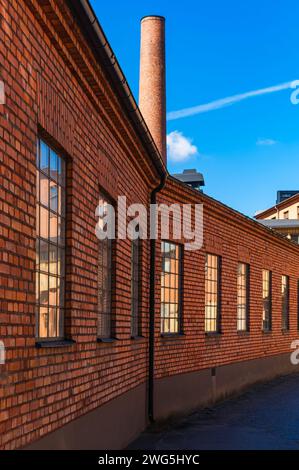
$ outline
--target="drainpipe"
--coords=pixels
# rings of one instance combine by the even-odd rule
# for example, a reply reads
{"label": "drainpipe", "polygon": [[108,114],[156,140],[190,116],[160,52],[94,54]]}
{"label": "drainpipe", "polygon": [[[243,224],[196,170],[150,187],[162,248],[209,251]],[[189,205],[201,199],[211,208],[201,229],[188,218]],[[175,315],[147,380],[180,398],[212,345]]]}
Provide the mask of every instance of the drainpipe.
{"label": "drainpipe", "polygon": [[[149,311],[149,353],[148,376],[148,414],[150,422],[154,422],[154,363],[155,341],[155,288],[156,266],[156,240],[151,238],[150,243],[150,288]],[[156,204],[157,198],[157,194],[164,188],[166,181],[166,172],[161,177],[160,183],[151,193],[151,204]]]}

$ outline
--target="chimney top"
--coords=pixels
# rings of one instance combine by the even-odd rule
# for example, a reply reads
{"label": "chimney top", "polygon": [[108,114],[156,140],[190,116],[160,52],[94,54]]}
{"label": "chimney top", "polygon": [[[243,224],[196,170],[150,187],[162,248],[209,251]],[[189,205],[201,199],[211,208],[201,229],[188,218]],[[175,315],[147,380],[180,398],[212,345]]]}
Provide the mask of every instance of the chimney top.
{"label": "chimney top", "polygon": [[142,17],[140,21],[143,22],[144,20],[151,19],[160,19],[161,21],[165,21],[165,17],[160,15],[147,15],[143,17]]}

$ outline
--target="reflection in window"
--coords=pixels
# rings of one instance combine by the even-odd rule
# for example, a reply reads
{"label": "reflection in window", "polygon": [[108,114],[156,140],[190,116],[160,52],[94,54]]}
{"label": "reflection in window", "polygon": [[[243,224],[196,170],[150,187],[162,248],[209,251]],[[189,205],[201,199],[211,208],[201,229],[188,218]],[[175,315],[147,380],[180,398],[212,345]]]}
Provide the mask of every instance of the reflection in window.
{"label": "reflection in window", "polygon": [[281,289],[282,295],[282,327],[285,331],[289,329],[289,277],[283,274],[282,279],[282,291]]}
{"label": "reflection in window", "polygon": [[220,274],[221,258],[218,256],[210,254],[206,254],[205,275],[205,333],[215,333],[220,332]]}
{"label": "reflection in window", "polygon": [[43,141],[39,138],[37,149],[37,209],[36,228],[37,233],[36,242],[36,297],[37,319],[37,338],[63,338],[64,301],[65,273],[64,265],[65,261],[65,184],[66,178],[65,161],[59,156]]}
{"label": "reflection in window", "polygon": [[244,263],[238,263],[237,280],[237,331],[247,331],[249,327],[248,323],[249,319],[248,317],[249,315],[249,265]]}
{"label": "reflection in window", "polygon": [[268,270],[263,270],[262,276],[263,276],[262,280],[263,284],[263,310],[262,327],[263,331],[271,331],[272,327],[272,272]]}
{"label": "reflection in window", "polygon": [[[107,339],[112,336],[112,320],[111,318],[112,314],[111,310],[112,306],[111,298],[112,294],[111,286],[112,252],[112,241],[107,238],[103,240],[99,240],[98,272],[98,338]],[[99,223],[102,229],[104,229],[104,221],[107,216],[108,207],[109,203],[104,196],[100,195],[99,204]]]}
{"label": "reflection in window", "polygon": [[167,334],[180,333],[182,328],[181,321],[181,295],[182,257],[182,249],[180,245],[166,242],[162,242],[161,245],[162,265],[161,278],[161,334]]}

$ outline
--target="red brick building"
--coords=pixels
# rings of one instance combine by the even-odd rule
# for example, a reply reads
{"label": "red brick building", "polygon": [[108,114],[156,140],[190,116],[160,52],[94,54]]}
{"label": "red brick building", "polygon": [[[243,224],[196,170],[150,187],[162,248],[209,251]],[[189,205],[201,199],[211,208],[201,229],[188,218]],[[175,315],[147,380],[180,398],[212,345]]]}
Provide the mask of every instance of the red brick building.
{"label": "red brick building", "polygon": [[[0,80],[4,83],[5,101],[0,107],[0,338],[5,347],[5,363],[0,366],[0,445],[1,449],[30,448],[118,448],[126,445],[145,428],[150,418],[161,419],[215,400],[256,381],[294,370],[289,359],[291,342],[298,336],[299,247],[255,222],[169,176],[165,164],[165,142],[154,135],[157,129],[148,129],[108,43],[87,1],[70,2],[65,0],[0,0]],[[100,200],[115,203],[119,195],[126,196],[128,204],[141,203],[147,208],[154,201],[170,204],[204,204],[204,247],[194,252],[184,250],[184,240],[142,240],[135,245],[129,238],[101,244],[95,235],[96,211]],[[151,85],[161,91],[152,94],[153,100],[164,99],[164,70]],[[158,43],[163,48],[163,30],[158,28]],[[164,116],[160,117],[158,129],[164,131]],[[163,52],[154,59],[163,64]],[[161,27],[164,20],[156,18]]]}

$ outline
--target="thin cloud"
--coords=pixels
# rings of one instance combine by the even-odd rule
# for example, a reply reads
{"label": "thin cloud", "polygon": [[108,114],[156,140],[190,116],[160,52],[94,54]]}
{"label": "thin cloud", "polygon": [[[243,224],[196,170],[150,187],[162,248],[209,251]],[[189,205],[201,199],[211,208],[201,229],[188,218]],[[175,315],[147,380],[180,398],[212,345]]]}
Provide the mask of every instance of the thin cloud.
{"label": "thin cloud", "polygon": [[277,144],[279,142],[273,139],[267,138],[261,138],[257,140],[256,145],[259,146],[272,146]]}
{"label": "thin cloud", "polygon": [[192,156],[197,154],[198,150],[196,146],[192,144],[191,140],[183,135],[182,132],[174,131],[167,135],[167,148],[169,159],[175,162],[182,162],[188,160]]}
{"label": "thin cloud", "polygon": [[230,106],[238,102],[251,98],[258,96],[279,92],[288,89],[292,88],[293,81],[288,82],[265,88],[255,90],[240,94],[235,95],[196,106],[175,111],[169,112],[167,115],[167,120],[169,121],[183,118],[220,109],[224,107]]}

